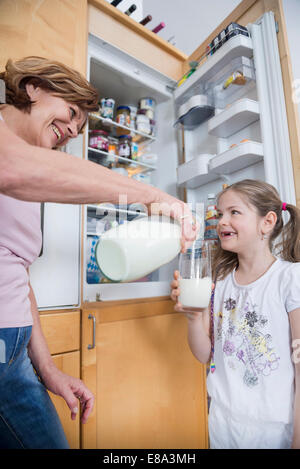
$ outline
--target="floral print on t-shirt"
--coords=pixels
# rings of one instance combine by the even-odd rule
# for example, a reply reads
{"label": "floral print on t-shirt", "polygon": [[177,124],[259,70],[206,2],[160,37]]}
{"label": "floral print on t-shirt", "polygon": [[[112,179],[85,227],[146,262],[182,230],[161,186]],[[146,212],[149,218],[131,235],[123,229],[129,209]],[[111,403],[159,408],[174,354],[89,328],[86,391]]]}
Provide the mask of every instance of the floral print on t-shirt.
{"label": "floral print on t-shirt", "polygon": [[257,311],[257,305],[251,305],[247,301],[240,309],[237,305],[237,301],[234,298],[230,297],[224,301],[224,307],[223,311],[215,314],[217,317],[217,324],[215,338],[216,342],[221,341],[223,349],[224,360],[231,369],[236,370],[243,369],[243,380],[244,384],[250,387],[256,386],[262,378],[269,375],[279,367],[279,363],[280,357],[277,356],[272,343],[272,337],[268,332],[268,318]]}

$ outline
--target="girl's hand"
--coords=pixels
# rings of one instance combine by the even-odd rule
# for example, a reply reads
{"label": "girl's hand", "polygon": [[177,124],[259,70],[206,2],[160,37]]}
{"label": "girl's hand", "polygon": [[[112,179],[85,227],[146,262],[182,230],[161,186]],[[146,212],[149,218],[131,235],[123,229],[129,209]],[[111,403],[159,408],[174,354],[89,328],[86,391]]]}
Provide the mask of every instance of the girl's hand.
{"label": "girl's hand", "polygon": [[[174,275],[174,279],[171,283],[171,299],[177,303],[174,306],[174,310],[178,312],[184,313],[187,318],[192,320],[202,318],[203,313],[209,308],[199,308],[195,309],[191,308],[188,309],[183,307],[181,303],[179,301],[180,290],[179,285],[179,272],[180,271],[176,270],[173,275]],[[212,291],[214,288],[214,284],[212,284]]]}
{"label": "girl's hand", "polygon": [[187,309],[183,308],[182,304],[179,301],[180,290],[179,285],[179,272],[180,271],[176,270],[173,275],[174,275],[174,279],[171,284],[171,299],[177,303],[174,306],[174,310],[178,312],[184,313],[188,319],[195,319],[201,317],[202,317],[202,313],[205,309],[200,308],[196,310]]}

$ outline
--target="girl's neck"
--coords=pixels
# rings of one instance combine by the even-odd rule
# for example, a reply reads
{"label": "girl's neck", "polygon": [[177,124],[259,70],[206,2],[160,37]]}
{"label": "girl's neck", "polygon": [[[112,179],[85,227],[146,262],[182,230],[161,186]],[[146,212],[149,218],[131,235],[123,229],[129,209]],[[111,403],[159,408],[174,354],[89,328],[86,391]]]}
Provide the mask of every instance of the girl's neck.
{"label": "girl's neck", "polygon": [[275,262],[276,258],[270,251],[268,247],[264,253],[259,252],[255,255],[249,253],[247,254],[238,254],[238,261],[239,263],[235,275],[236,281],[240,284],[248,284],[253,282],[259,278],[266,273],[273,263]]}

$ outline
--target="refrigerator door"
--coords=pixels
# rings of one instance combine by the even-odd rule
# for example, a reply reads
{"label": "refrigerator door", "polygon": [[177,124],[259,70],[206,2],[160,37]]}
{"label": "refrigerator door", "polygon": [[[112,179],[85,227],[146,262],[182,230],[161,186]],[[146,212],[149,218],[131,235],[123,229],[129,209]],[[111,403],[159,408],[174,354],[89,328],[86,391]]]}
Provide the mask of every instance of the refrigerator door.
{"label": "refrigerator door", "polygon": [[259,99],[261,128],[264,153],[264,160],[265,180],[276,187],[283,201],[294,204],[296,203],[293,172],[287,119],[283,84],[276,32],[276,25],[273,12],[268,12],[263,15],[258,23],[249,26],[252,38],[257,81],[257,90]]}

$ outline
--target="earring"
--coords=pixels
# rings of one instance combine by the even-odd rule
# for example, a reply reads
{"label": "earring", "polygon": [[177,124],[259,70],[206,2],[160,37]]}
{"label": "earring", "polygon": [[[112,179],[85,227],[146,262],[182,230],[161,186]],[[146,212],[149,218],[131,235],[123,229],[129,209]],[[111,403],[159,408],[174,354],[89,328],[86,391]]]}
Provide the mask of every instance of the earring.
{"label": "earring", "polygon": [[262,232],[261,240],[267,239],[268,237],[268,235],[267,234],[263,234]]}

